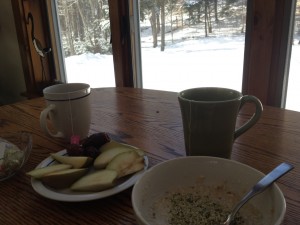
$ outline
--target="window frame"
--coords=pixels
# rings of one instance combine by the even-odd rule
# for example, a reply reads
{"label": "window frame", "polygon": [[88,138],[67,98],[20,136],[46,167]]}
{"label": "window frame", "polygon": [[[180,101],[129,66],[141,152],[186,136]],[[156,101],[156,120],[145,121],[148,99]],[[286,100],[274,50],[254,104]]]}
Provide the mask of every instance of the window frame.
{"label": "window frame", "polygon": [[[264,104],[279,107],[284,107],[288,77],[288,68],[289,64],[287,60],[290,56],[291,22],[292,22],[293,6],[297,2],[294,0],[247,0],[247,13],[243,77],[242,90],[243,94],[249,94],[257,96]],[[114,63],[116,87],[134,87],[134,72],[132,66],[133,65],[130,29],[130,0],[118,1],[120,0],[109,0],[110,16],[112,39],[113,59]],[[19,41],[21,52],[25,53],[23,59],[25,70],[24,78],[30,83],[27,88],[34,90],[35,84],[38,79],[37,73],[32,74],[31,67],[34,72],[36,66],[33,54],[33,49],[29,47],[28,32],[22,28],[26,22],[24,15],[24,9],[29,7],[33,8],[34,3],[39,5],[34,7],[35,11],[39,16],[41,25],[37,28],[45,44],[49,43],[51,30],[49,28],[47,13],[46,1],[30,1],[32,5],[24,7],[23,3],[28,1],[14,0],[10,0],[14,6],[14,12],[16,21],[22,20],[22,26],[16,24],[17,30],[24,35]],[[53,58],[48,61],[48,74],[55,73],[55,61]],[[59,76],[56,73],[55,77]]]}
{"label": "window frame", "polygon": [[134,87],[132,61],[131,45],[130,30],[130,21],[129,0],[122,1],[116,0],[108,0],[109,5],[110,23],[112,37],[111,37],[113,56],[115,76],[115,82],[117,87]]}
{"label": "window frame", "polygon": [[[33,1],[11,0],[15,23],[19,47],[22,63],[26,88],[26,93],[21,93],[28,98],[34,98],[42,95],[43,88],[52,84],[55,82],[57,75],[56,76],[53,54],[49,54],[46,58],[41,59],[37,53],[33,44],[31,34],[32,27],[28,17],[29,12],[33,15],[34,21],[34,27],[35,35],[43,47],[51,46],[51,40],[48,17],[46,15],[47,10],[46,1]],[[42,74],[44,68],[44,79]]]}
{"label": "window frame", "polygon": [[251,94],[257,96],[263,104],[278,107],[285,107],[289,67],[289,61],[291,53],[292,29],[292,24],[296,0],[262,0],[248,0],[247,9],[247,17],[244,60],[244,68],[242,90],[243,94]]}

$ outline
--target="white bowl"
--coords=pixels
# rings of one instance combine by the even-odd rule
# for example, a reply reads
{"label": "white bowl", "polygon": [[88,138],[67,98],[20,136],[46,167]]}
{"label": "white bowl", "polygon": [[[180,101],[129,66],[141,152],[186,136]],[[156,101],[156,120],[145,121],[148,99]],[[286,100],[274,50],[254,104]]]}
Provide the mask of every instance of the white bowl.
{"label": "white bowl", "polygon": [[[215,198],[221,194],[225,199],[221,200],[222,204],[226,202],[228,209],[231,210],[237,201],[238,201],[265,175],[259,171],[244,164],[231,160],[219,158],[203,156],[191,156],[189,157],[182,157],[166,161],[155,166],[148,170],[138,182],[134,186],[132,194],[132,203],[138,224],[147,225],[167,225],[170,217],[169,208],[170,202],[164,198],[171,193],[180,192],[190,190],[192,186],[195,194],[197,190],[201,191],[195,195],[208,195],[210,199]],[[256,196],[240,209],[240,213],[245,220],[245,224],[279,225],[283,220],[286,209],[286,203],[283,194],[276,184],[274,184],[264,192]],[[225,215],[223,221],[227,220]]]}

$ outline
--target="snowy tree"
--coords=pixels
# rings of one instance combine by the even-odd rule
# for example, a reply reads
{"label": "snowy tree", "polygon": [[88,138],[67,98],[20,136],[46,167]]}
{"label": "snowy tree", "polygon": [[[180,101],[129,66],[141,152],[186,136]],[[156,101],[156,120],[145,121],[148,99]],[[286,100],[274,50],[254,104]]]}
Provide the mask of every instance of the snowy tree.
{"label": "snowy tree", "polygon": [[[164,51],[166,44],[165,37],[170,31],[172,36],[172,44],[173,42],[173,19],[175,19],[176,29],[184,29],[184,26],[189,26],[199,29],[207,37],[215,34],[213,29],[231,27],[235,29],[237,26],[244,33],[246,0],[140,0],[140,14],[141,20],[149,20],[151,26],[153,47],[156,48],[160,42],[161,51]],[[58,6],[59,18],[61,22],[61,33],[66,57],[67,56],[89,52],[94,53],[111,54],[109,13],[108,0],[57,0]],[[182,19],[180,24],[178,18]]]}
{"label": "snowy tree", "polygon": [[61,33],[63,42],[63,46],[66,56],[85,53],[85,52],[98,53],[111,53],[110,38],[109,13],[108,4],[107,0],[91,0],[87,1],[83,0],[57,0],[58,8],[59,18],[61,22]]}

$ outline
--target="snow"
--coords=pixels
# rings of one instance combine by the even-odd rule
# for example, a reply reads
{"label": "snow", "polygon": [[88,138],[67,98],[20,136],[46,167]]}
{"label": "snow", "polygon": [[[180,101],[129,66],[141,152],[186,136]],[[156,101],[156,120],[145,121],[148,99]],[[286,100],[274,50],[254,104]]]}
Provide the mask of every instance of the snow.
{"label": "snow", "polygon": [[100,55],[99,53],[95,54],[89,53],[85,53],[87,54],[77,55],[65,58],[65,62],[67,77],[67,82],[72,83],[80,82],[84,83],[88,83],[92,88],[103,87],[115,87],[114,78],[114,71],[112,55]]}
{"label": "snow", "polygon": [[[177,41],[172,43],[170,33],[168,34],[165,51],[160,51],[160,45],[156,48],[152,48],[151,35],[145,35],[146,31],[142,37],[142,64],[143,88],[150,89],[173,91],[178,92],[185,89],[195,87],[213,86],[230,88],[241,91],[244,50],[244,35],[211,37],[205,38],[204,35],[195,37],[192,31],[185,29],[185,38],[183,42],[183,36],[179,37],[174,32],[173,39]],[[71,83],[76,82],[82,82],[89,83],[92,88],[103,87],[115,87],[113,60],[112,55],[105,55],[86,53],[87,54],[78,55],[65,58],[67,77],[67,81]],[[289,77],[289,83],[287,97],[286,108],[293,110],[300,111],[300,103],[298,97],[300,94],[300,74],[296,74],[300,72],[300,45],[293,45]]]}

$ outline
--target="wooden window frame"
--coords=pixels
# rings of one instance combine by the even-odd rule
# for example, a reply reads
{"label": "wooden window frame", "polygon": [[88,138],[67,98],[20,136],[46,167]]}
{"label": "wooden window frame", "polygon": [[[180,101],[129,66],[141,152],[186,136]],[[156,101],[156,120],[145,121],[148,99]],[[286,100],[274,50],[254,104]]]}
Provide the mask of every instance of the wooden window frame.
{"label": "wooden window frame", "polygon": [[251,94],[256,96],[261,100],[263,104],[278,107],[285,107],[286,90],[288,79],[288,72],[289,64],[287,60],[290,58],[290,48],[288,47],[291,43],[292,36],[290,30],[294,6],[296,2],[293,0],[248,0],[247,11],[247,19],[245,45],[244,68],[242,90],[243,94]]}
{"label": "wooden window frame", "polygon": [[[35,31],[35,35],[43,46],[51,46],[50,33],[48,19],[45,12],[47,11],[45,1],[21,0],[11,0],[12,7],[14,14],[15,24],[17,33],[18,41],[22,63],[24,74],[24,78],[27,91],[21,94],[29,98],[37,97],[42,95],[42,89],[45,87],[55,83],[56,76],[53,56],[54,55],[50,54],[42,60],[35,50],[32,42],[31,35],[31,29],[32,29],[30,21],[28,19],[28,12],[32,13],[34,20]],[[43,62],[44,72],[44,79],[42,73],[42,64]]]}
{"label": "wooden window frame", "polygon": [[[261,100],[263,104],[279,107],[283,107],[286,93],[286,84],[288,80],[288,65],[286,60],[290,55],[289,47],[290,41],[290,29],[292,10],[296,0],[248,0],[247,11],[247,21],[245,42],[244,63],[242,90],[243,94],[251,94],[256,96]],[[111,37],[112,44],[116,86],[120,87],[124,86],[129,87],[134,87],[133,77],[131,45],[129,26],[129,0],[120,1],[118,0],[109,0],[110,16],[112,39]],[[20,47],[23,58],[26,84],[28,84],[28,88],[34,90],[38,77],[36,73],[32,74],[36,66],[34,63],[33,49],[28,47],[28,34],[24,30],[24,21],[22,13],[24,10],[23,2],[29,2],[18,0],[10,0],[14,6],[14,10],[16,21],[22,20],[22,25],[16,25],[18,32],[24,37],[19,40]],[[45,44],[49,43],[50,36],[47,22],[45,18],[47,14],[44,1],[29,1],[32,2],[39,2],[39,6],[35,8],[36,12],[41,18],[40,34]],[[48,74],[54,71],[54,66],[53,59],[48,61]]]}
{"label": "wooden window frame", "polygon": [[130,29],[129,1],[127,0],[121,0],[123,1],[115,0],[109,0],[110,25],[112,37],[111,38],[113,54],[115,77],[116,87],[134,87],[132,61],[131,44],[130,33]]}

